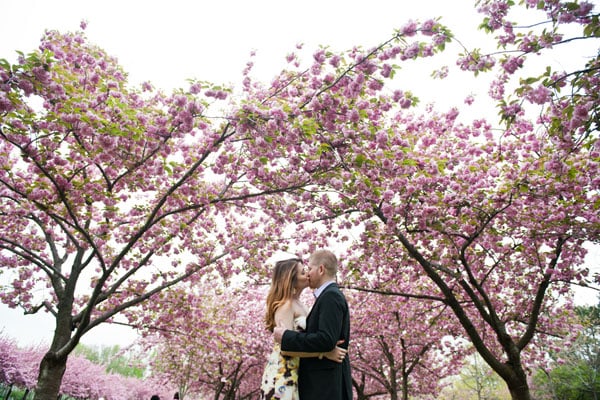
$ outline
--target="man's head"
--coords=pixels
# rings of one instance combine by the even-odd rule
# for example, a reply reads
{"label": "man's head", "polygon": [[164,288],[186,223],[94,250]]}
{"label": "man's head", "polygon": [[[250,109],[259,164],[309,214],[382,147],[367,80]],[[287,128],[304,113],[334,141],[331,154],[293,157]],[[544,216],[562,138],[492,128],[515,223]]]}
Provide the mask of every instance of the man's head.
{"label": "man's head", "polygon": [[312,289],[317,289],[325,282],[335,278],[337,271],[337,258],[330,250],[317,250],[310,255],[308,262],[308,268],[309,284]]}

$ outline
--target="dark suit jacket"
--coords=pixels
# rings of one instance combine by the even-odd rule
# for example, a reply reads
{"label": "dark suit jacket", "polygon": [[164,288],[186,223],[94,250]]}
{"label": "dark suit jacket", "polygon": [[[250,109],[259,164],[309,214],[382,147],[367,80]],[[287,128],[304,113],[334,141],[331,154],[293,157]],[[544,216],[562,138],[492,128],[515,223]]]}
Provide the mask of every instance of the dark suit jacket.
{"label": "dark suit jacket", "polygon": [[[350,319],[348,306],[345,298],[336,283],[332,283],[320,294],[307,317],[306,332],[300,332],[286,330],[282,338],[281,350],[311,352],[328,352],[336,345],[337,341],[343,339],[344,343],[339,346],[347,349],[350,338]],[[299,370],[299,396],[301,400],[352,400],[352,390],[350,362],[347,354],[342,364],[324,358],[301,358]]]}

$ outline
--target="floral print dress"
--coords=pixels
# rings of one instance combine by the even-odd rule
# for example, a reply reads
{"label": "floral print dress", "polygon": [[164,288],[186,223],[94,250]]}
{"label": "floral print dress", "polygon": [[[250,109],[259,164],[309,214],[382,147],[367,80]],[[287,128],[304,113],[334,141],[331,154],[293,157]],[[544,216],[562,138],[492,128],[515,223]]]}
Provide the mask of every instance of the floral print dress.
{"label": "floral print dress", "polygon": [[[266,366],[263,375],[260,394],[260,400],[271,400],[275,399],[282,400],[299,400],[298,385],[298,379],[299,357],[294,357],[281,355],[280,346],[277,342],[268,358]],[[306,326],[306,317],[302,316],[295,319],[294,324],[296,330],[304,330]]]}

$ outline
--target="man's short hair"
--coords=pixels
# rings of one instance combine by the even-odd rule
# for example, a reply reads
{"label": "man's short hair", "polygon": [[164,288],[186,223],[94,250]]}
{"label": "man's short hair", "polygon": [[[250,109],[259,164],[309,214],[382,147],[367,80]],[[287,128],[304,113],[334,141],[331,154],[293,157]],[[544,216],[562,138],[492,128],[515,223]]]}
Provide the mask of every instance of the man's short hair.
{"label": "man's short hair", "polygon": [[337,272],[337,266],[338,262],[336,257],[330,250],[320,249],[322,250],[317,250],[312,253],[309,258],[309,263],[316,265],[324,265],[328,275],[334,277]]}

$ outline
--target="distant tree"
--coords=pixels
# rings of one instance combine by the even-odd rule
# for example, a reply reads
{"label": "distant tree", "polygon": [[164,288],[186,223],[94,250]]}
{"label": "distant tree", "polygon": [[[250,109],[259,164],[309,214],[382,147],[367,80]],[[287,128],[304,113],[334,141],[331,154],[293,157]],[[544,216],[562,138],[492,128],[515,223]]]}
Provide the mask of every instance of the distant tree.
{"label": "distant tree", "polygon": [[467,353],[458,343],[452,344],[455,334],[446,328],[454,326],[448,323],[449,315],[445,307],[378,293],[360,292],[348,294],[349,304],[351,308],[352,344],[349,349],[353,372],[353,385],[362,398],[367,398],[366,393],[373,395],[385,393],[390,400],[413,398],[426,395],[435,396],[443,386],[445,378],[456,373],[461,362]]}
{"label": "distant tree", "polygon": [[5,394],[5,399],[8,399],[12,390],[13,386],[22,387],[20,386],[25,386],[25,381],[20,367],[19,350],[16,340],[8,337],[2,332],[0,332],[0,383],[8,388]]}
{"label": "distant tree", "polygon": [[105,365],[107,372],[120,374],[120,375],[140,378],[144,376],[145,368],[137,359],[138,355],[134,354],[134,349],[122,350],[119,345],[107,346],[87,346],[80,343],[75,349],[73,354],[82,356],[95,363]]}
{"label": "distant tree", "polygon": [[549,367],[540,369],[534,377],[535,396],[541,400],[596,400],[600,398],[600,305],[594,306],[580,306],[575,309],[578,319],[572,326],[581,328],[577,338],[573,343],[568,343],[563,347],[549,353],[554,361]]}
{"label": "distant tree", "polygon": [[214,281],[208,280],[201,285],[185,288],[171,289],[163,293],[163,308],[153,318],[145,331],[147,347],[157,352],[150,366],[154,375],[172,383],[179,391],[181,400],[191,394],[206,394],[215,399],[231,399],[254,398],[258,392],[267,355],[273,343],[263,323],[265,290],[249,288],[224,288],[214,285]]}
{"label": "distant tree", "polygon": [[23,377],[22,386],[26,391],[26,395],[35,389],[39,370],[39,365],[44,353],[44,349],[43,345],[39,344],[40,345],[28,346],[18,349],[16,354],[19,362],[20,375]]}
{"label": "distant tree", "polygon": [[[73,354],[68,363],[59,393],[61,397],[80,399],[90,399],[121,400],[126,398],[130,400],[148,400],[153,393],[162,393],[165,397],[167,393],[162,382],[155,382],[153,378],[143,379],[116,374],[107,372],[106,364],[99,363],[98,360],[92,361],[79,354]],[[0,384],[8,388],[2,399],[16,398],[13,394],[19,393],[19,398],[26,399],[34,391],[39,363],[46,350],[40,346],[19,347],[14,340],[2,335],[0,339]]]}
{"label": "distant tree", "polygon": [[464,387],[471,392],[470,399],[481,400],[500,400],[509,399],[510,395],[507,391],[501,379],[481,358],[477,353],[474,356],[469,358],[459,376],[458,384]]}
{"label": "distant tree", "polygon": [[378,399],[386,395],[387,391],[372,375],[355,368],[352,371],[353,387],[356,393],[356,399],[361,400]]}
{"label": "distant tree", "polygon": [[500,377],[492,371],[490,367],[484,362],[477,353],[466,359],[460,373],[448,379],[447,385],[436,399],[443,400],[507,400],[511,398],[510,394]]}
{"label": "distant tree", "polygon": [[105,366],[93,362],[81,356],[74,356],[69,358],[63,380],[60,389],[60,393],[67,396],[75,398],[80,398],[97,399],[105,395],[105,388],[107,383]]}

